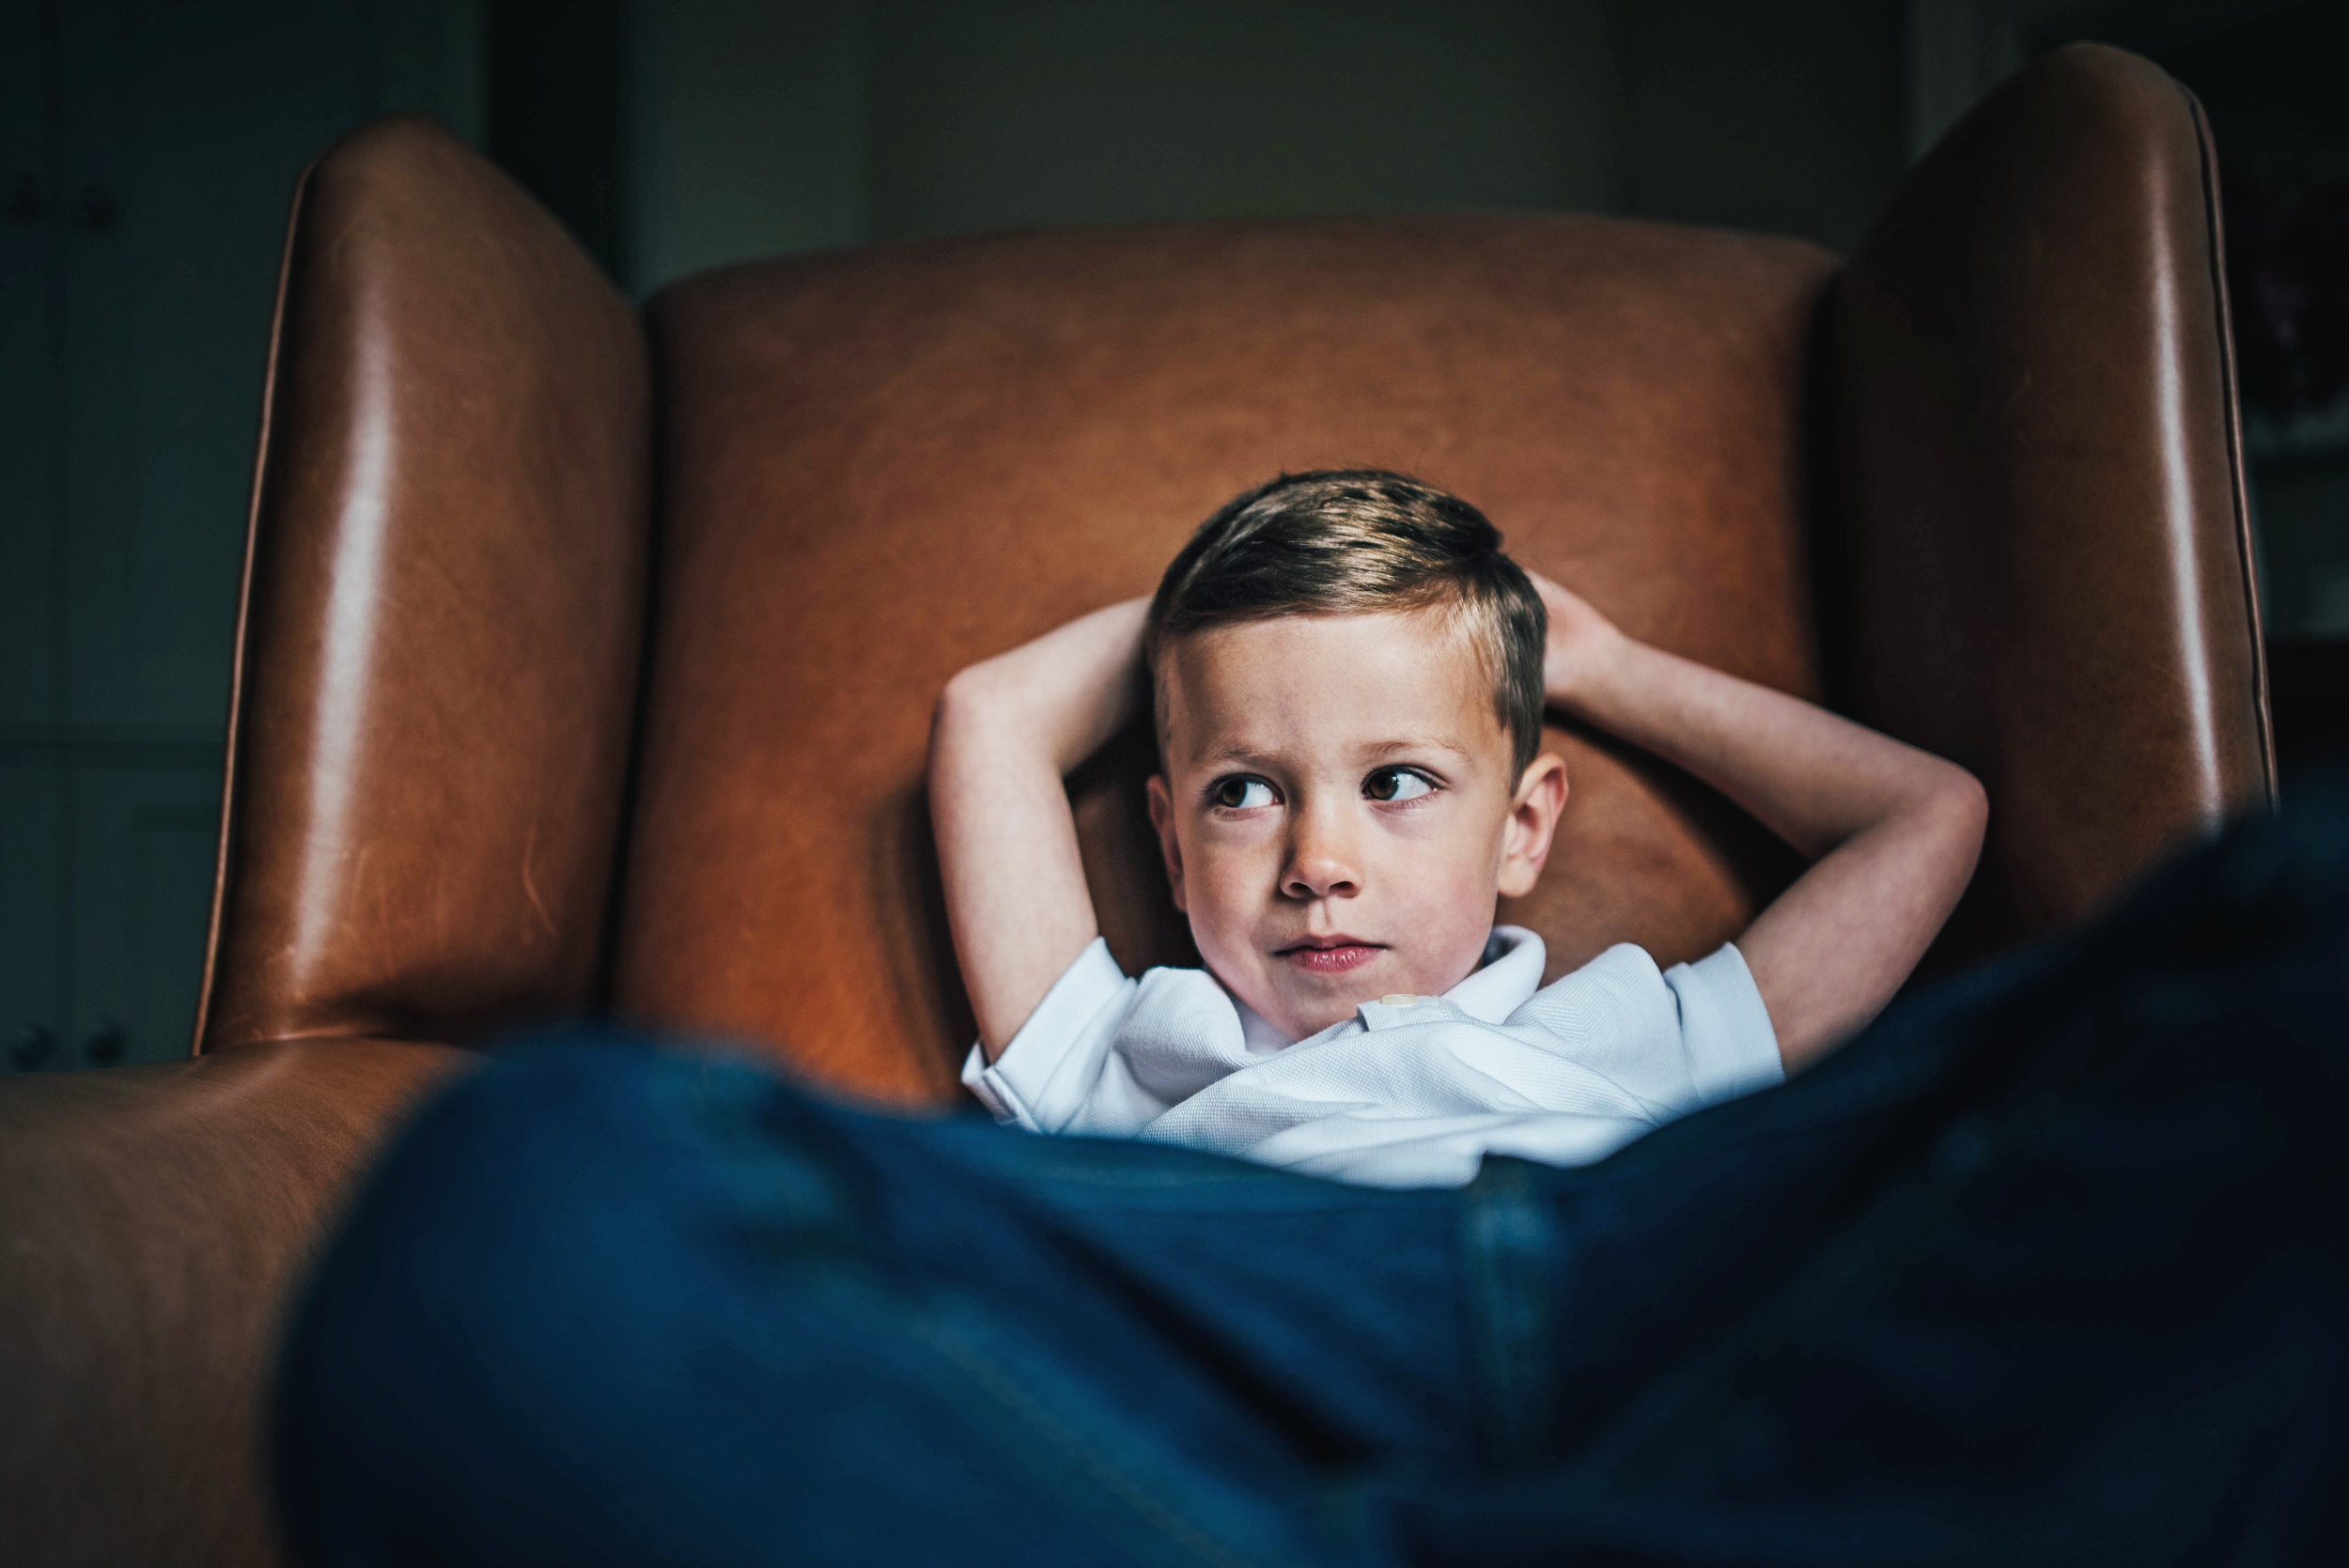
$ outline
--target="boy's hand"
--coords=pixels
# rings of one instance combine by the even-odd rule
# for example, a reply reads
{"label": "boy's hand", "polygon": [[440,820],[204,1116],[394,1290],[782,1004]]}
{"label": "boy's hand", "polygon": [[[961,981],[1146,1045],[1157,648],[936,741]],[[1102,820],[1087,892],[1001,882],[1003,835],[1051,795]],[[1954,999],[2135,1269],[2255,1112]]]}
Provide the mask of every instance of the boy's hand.
{"label": "boy's hand", "polygon": [[1586,600],[1548,577],[1528,568],[1527,574],[1548,611],[1548,626],[1544,664],[1545,691],[1550,701],[1570,710],[1576,708],[1576,697],[1584,688],[1606,677],[1626,640],[1618,628]]}
{"label": "boy's hand", "polygon": [[1736,940],[1771,1017],[1789,1071],[1816,1057],[1875,1016],[1911,971],[1969,881],[1986,822],[1985,797],[1971,774],[1945,761],[1793,697],[1654,648],[1626,635],[1583,598],[1538,574],[1529,573],[1551,617],[1544,662],[1547,696],[1555,706],[1672,761],[1723,792],[1814,862]]}

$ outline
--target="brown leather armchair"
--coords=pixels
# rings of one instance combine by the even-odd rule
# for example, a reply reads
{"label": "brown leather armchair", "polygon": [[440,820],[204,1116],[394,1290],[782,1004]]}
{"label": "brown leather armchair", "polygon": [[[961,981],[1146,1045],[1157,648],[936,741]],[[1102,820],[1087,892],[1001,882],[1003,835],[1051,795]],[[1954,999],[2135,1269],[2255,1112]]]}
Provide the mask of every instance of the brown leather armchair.
{"label": "brown leather armchair", "polygon": [[[259,1459],[267,1347],[293,1281],[366,1154],[416,1093],[502,1025],[603,1008],[669,1031],[754,1042],[826,1086],[902,1105],[943,1100],[971,1026],[944,935],[922,793],[928,706],[953,670],[1107,599],[1145,591],[1186,532],[1227,494],[1282,469],[1367,463],[1413,470],[1482,504],[1527,561],[1576,585],[1641,637],[1843,709],[1973,768],[1994,804],[1986,860],[1937,965],[2007,944],[2089,913],[2166,850],[2274,794],[2208,133],[2189,96],[2136,57],[2084,46],[2046,58],[1994,95],[1908,177],[1875,231],[1845,261],[1797,241],[1622,220],[1523,213],[1109,228],[920,242],[732,269],[677,285],[636,313],[510,182],[426,122],[387,120],[332,148],[303,179],[287,244],[252,515],[217,899],[194,1062],[0,1084],[0,1557],[13,1562],[255,1561],[273,1555]],[[1624,937],[1679,960],[1729,938],[1796,868],[1762,831],[1688,779],[1587,732],[1556,732],[1576,785],[1550,876],[1510,917],[1542,930],[1559,970]],[[1140,809],[1147,736],[1116,741],[1071,782],[1110,945],[1128,967],[1186,955]]]}

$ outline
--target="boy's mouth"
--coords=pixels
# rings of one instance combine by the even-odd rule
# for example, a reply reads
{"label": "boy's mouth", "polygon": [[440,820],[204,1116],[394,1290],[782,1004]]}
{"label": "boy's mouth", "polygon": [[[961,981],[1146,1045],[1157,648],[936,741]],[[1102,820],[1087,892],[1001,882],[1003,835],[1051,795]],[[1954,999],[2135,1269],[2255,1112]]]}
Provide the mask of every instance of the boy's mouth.
{"label": "boy's mouth", "polygon": [[1305,971],[1317,974],[1333,974],[1346,972],[1369,961],[1386,949],[1382,944],[1368,943],[1347,936],[1337,935],[1325,938],[1311,938],[1278,951],[1276,955]]}

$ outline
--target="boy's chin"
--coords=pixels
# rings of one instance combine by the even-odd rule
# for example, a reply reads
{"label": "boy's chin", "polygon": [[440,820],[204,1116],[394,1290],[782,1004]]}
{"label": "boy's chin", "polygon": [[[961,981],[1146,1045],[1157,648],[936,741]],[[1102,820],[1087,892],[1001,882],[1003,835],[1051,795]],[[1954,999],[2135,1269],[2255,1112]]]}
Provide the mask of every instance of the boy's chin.
{"label": "boy's chin", "polygon": [[1292,1039],[1302,1039],[1352,1017],[1361,1004],[1395,993],[1398,987],[1389,983],[1384,971],[1392,966],[1383,961],[1368,963],[1343,974],[1325,975],[1303,971],[1280,977],[1271,1007],[1260,1007],[1256,1010]]}
{"label": "boy's chin", "polygon": [[1472,959],[1439,985],[1427,976],[1427,955],[1407,956],[1382,947],[1368,960],[1326,973],[1280,955],[1270,958],[1271,969],[1257,982],[1266,987],[1268,1005],[1250,1003],[1265,1019],[1292,1039],[1300,1040],[1353,1017],[1361,1004],[1398,995],[1430,997],[1441,995],[1477,969]]}
{"label": "boy's chin", "polygon": [[1412,960],[1382,946],[1357,963],[1324,967],[1283,954],[1271,954],[1253,960],[1246,970],[1250,982],[1238,985],[1214,962],[1207,966],[1231,992],[1287,1039],[1302,1040],[1354,1017],[1361,1004],[1396,994],[1435,995],[1450,987],[1415,984]]}

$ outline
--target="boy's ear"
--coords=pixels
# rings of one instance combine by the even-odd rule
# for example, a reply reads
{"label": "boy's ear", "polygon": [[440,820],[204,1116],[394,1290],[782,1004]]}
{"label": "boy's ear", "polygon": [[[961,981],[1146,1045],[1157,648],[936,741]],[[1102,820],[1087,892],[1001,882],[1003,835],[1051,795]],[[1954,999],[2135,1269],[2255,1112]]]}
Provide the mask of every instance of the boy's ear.
{"label": "boy's ear", "polygon": [[1159,837],[1174,906],[1178,910],[1187,912],[1180,849],[1177,840],[1170,791],[1163,774],[1152,774],[1145,785],[1150,818]]}
{"label": "boy's ear", "polygon": [[1545,753],[1527,766],[1512,801],[1498,891],[1504,897],[1520,897],[1532,892],[1544,866],[1568,792],[1564,763],[1555,753]]}

